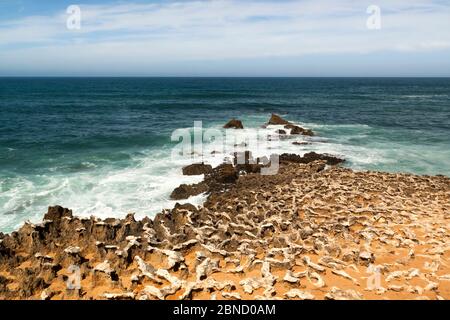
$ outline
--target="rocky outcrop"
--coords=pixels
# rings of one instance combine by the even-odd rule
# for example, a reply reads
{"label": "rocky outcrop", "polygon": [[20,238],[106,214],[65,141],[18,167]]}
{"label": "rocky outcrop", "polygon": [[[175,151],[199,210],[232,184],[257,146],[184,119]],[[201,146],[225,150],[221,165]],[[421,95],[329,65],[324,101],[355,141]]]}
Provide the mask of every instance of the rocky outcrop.
{"label": "rocky outcrop", "polygon": [[183,184],[178,187],[174,189],[170,196],[171,200],[182,200],[190,198],[188,197],[199,195],[203,193],[208,192],[209,188],[207,184],[203,182],[201,183],[193,184],[191,185]]}
{"label": "rocky outcrop", "polygon": [[203,206],[198,208],[188,203],[137,222],[132,213],[121,219],[80,218],[73,215],[72,211],[58,206],[49,208],[41,223],[25,223],[19,230],[6,235],[0,234],[0,299],[103,299],[107,300],[204,299],[390,299],[450,299],[448,288],[450,270],[447,262],[450,202],[450,178],[374,172],[356,172],[335,165],[325,169],[326,158],[302,164],[310,156],[298,161],[282,161],[278,175],[267,176],[251,173],[238,176],[232,164],[223,165],[206,176],[216,175],[214,181],[227,187],[211,193]]}
{"label": "rocky outcrop", "polygon": [[193,164],[183,167],[182,169],[183,175],[186,175],[190,176],[195,175],[199,175],[206,174],[212,172],[212,167],[213,166],[202,163],[195,163],[197,164]]}
{"label": "rocky outcrop", "polygon": [[241,121],[236,119],[232,119],[226,124],[225,124],[223,128],[228,129],[232,128],[235,129],[244,129],[243,125]]}
{"label": "rocky outcrop", "polygon": [[236,182],[238,178],[238,174],[236,170],[233,165],[229,164],[222,164],[217,167],[213,169],[210,173],[206,175],[205,180],[205,181],[208,185],[225,184],[232,184]]}
{"label": "rocky outcrop", "polygon": [[285,126],[285,129],[289,129],[291,135],[301,135],[310,136],[314,136],[314,134],[312,130],[310,129],[305,129],[296,125],[290,124]]}
{"label": "rocky outcrop", "polygon": [[274,114],[272,114],[271,117],[268,122],[269,125],[289,125],[292,124],[288,121],[284,119],[278,115]]}
{"label": "rocky outcrop", "polygon": [[205,177],[203,181],[199,183],[189,185],[183,184],[173,190],[170,196],[171,200],[182,200],[190,198],[188,197],[199,195],[203,193],[220,192],[228,187],[228,185],[236,183],[239,173],[239,169],[231,164],[223,164],[213,169],[209,170],[209,166],[205,166],[203,165],[199,167],[196,166],[192,168],[190,172],[205,172]]}
{"label": "rocky outcrop", "polygon": [[[270,119],[269,120],[268,124],[271,125],[283,125],[285,129],[289,130],[289,134],[293,135],[297,135],[314,136],[314,135],[313,131],[309,129],[305,129],[290,122],[286,120],[275,114],[272,114]],[[281,129],[277,130],[278,135],[279,134],[283,134],[284,135],[288,133],[284,130]]]}
{"label": "rocky outcrop", "polygon": [[325,161],[327,165],[336,165],[345,162],[345,159],[340,158],[335,156],[324,154],[320,154],[313,152],[309,152],[311,153],[307,153],[302,156],[295,154],[284,154],[280,155],[280,161],[285,162],[303,163],[305,164],[310,163],[314,161],[321,160]]}
{"label": "rocky outcrop", "polygon": [[[231,185],[236,184],[240,175],[245,174],[259,174],[262,168],[271,165],[267,158],[265,162],[261,159],[254,159],[250,150],[242,152],[235,152],[233,155],[233,164],[224,163],[213,169],[209,165],[201,164],[195,164],[183,168],[183,173],[190,173],[193,175],[202,172],[206,173],[203,181],[199,183],[189,185],[183,184],[173,190],[170,196],[171,200],[184,200],[197,195],[205,193],[209,194],[213,192],[221,192],[227,189]],[[279,158],[281,162],[290,162],[307,164],[317,160],[324,160],[327,165],[337,165],[345,160],[331,155],[319,154],[312,152],[301,156],[294,154],[282,154]],[[325,165],[319,165],[316,170],[323,170]]]}

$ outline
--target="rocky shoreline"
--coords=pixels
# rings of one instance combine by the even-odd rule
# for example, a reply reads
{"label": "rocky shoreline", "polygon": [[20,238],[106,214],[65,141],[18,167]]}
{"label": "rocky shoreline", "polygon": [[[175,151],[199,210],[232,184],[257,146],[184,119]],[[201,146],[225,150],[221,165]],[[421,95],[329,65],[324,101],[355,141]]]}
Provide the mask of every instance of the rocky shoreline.
{"label": "rocky shoreline", "polygon": [[[214,168],[204,164],[195,164],[184,169],[186,175],[205,174],[204,181],[196,185],[179,186],[171,196],[175,199],[185,199],[192,195],[207,192],[209,196],[203,207],[177,204],[174,209],[164,211],[154,217],[136,221],[132,213],[123,219],[78,218],[69,209],[51,206],[40,224],[26,223],[17,231],[7,235],[0,233],[0,299],[136,299],[143,300],[166,299],[450,299],[450,235],[449,231],[450,207],[450,178],[443,176],[423,176],[374,172],[357,172],[339,166],[343,159],[311,153],[303,156],[280,154],[280,169],[277,175],[259,175],[260,163],[230,163]],[[295,129],[305,135],[314,134],[306,129]],[[234,128],[243,126],[234,120]],[[283,122],[286,127],[295,125]],[[281,121],[272,116],[274,122]]]}

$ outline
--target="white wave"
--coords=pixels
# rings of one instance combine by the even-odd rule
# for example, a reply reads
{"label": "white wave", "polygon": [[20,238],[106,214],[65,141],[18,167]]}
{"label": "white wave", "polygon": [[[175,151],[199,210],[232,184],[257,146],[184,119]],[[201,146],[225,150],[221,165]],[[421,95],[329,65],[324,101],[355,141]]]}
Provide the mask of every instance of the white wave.
{"label": "white wave", "polygon": [[438,98],[447,98],[450,96],[447,94],[426,94],[422,95],[402,95],[401,98],[418,99]]}

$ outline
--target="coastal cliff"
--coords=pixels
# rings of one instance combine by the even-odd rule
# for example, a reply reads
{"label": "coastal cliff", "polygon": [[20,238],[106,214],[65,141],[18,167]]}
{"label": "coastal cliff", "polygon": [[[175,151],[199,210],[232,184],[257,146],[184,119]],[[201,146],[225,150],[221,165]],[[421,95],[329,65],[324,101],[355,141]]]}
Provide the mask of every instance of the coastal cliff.
{"label": "coastal cliff", "polygon": [[374,172],[357,172],[337,166],[326,166],[327,159],[306,158],[284,155],[277,175],[263,176],[256,172],[238,175],[228,170],[234,179],[217,181],[224,175],[215,175],[204,187],[211,193],[202,208],[184,204],[137,222],[132,214],[123,219],[78,218],[69,210],[58,206],[49,208],[41,224],[27,223],[17,231],[7,235],[0,234],[0,299],[288,299],[450,299],[449,236],[450,178],[443,176],[423,176]]}

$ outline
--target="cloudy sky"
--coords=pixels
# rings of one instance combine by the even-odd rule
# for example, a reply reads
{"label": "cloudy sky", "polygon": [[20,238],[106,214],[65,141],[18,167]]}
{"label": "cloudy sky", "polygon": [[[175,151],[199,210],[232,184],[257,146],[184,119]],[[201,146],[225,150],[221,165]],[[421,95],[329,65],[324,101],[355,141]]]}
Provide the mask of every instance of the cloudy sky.
{"label": "cloudy sky", "polygon": [[[21,75],[108,76],[450,76],[450,1],[444,0],[218,0],[162,0],[142,1],[82,0],[78,2],[62,0],[0,0],[0,76]],[[366,22],[372,15],[366,11],[371,4],[381,8],[381,29],[369,29]],[[71,16],[66,9],[73,4],[78,5],[81,11],[80,29],[69,29],[66,22]]]}

